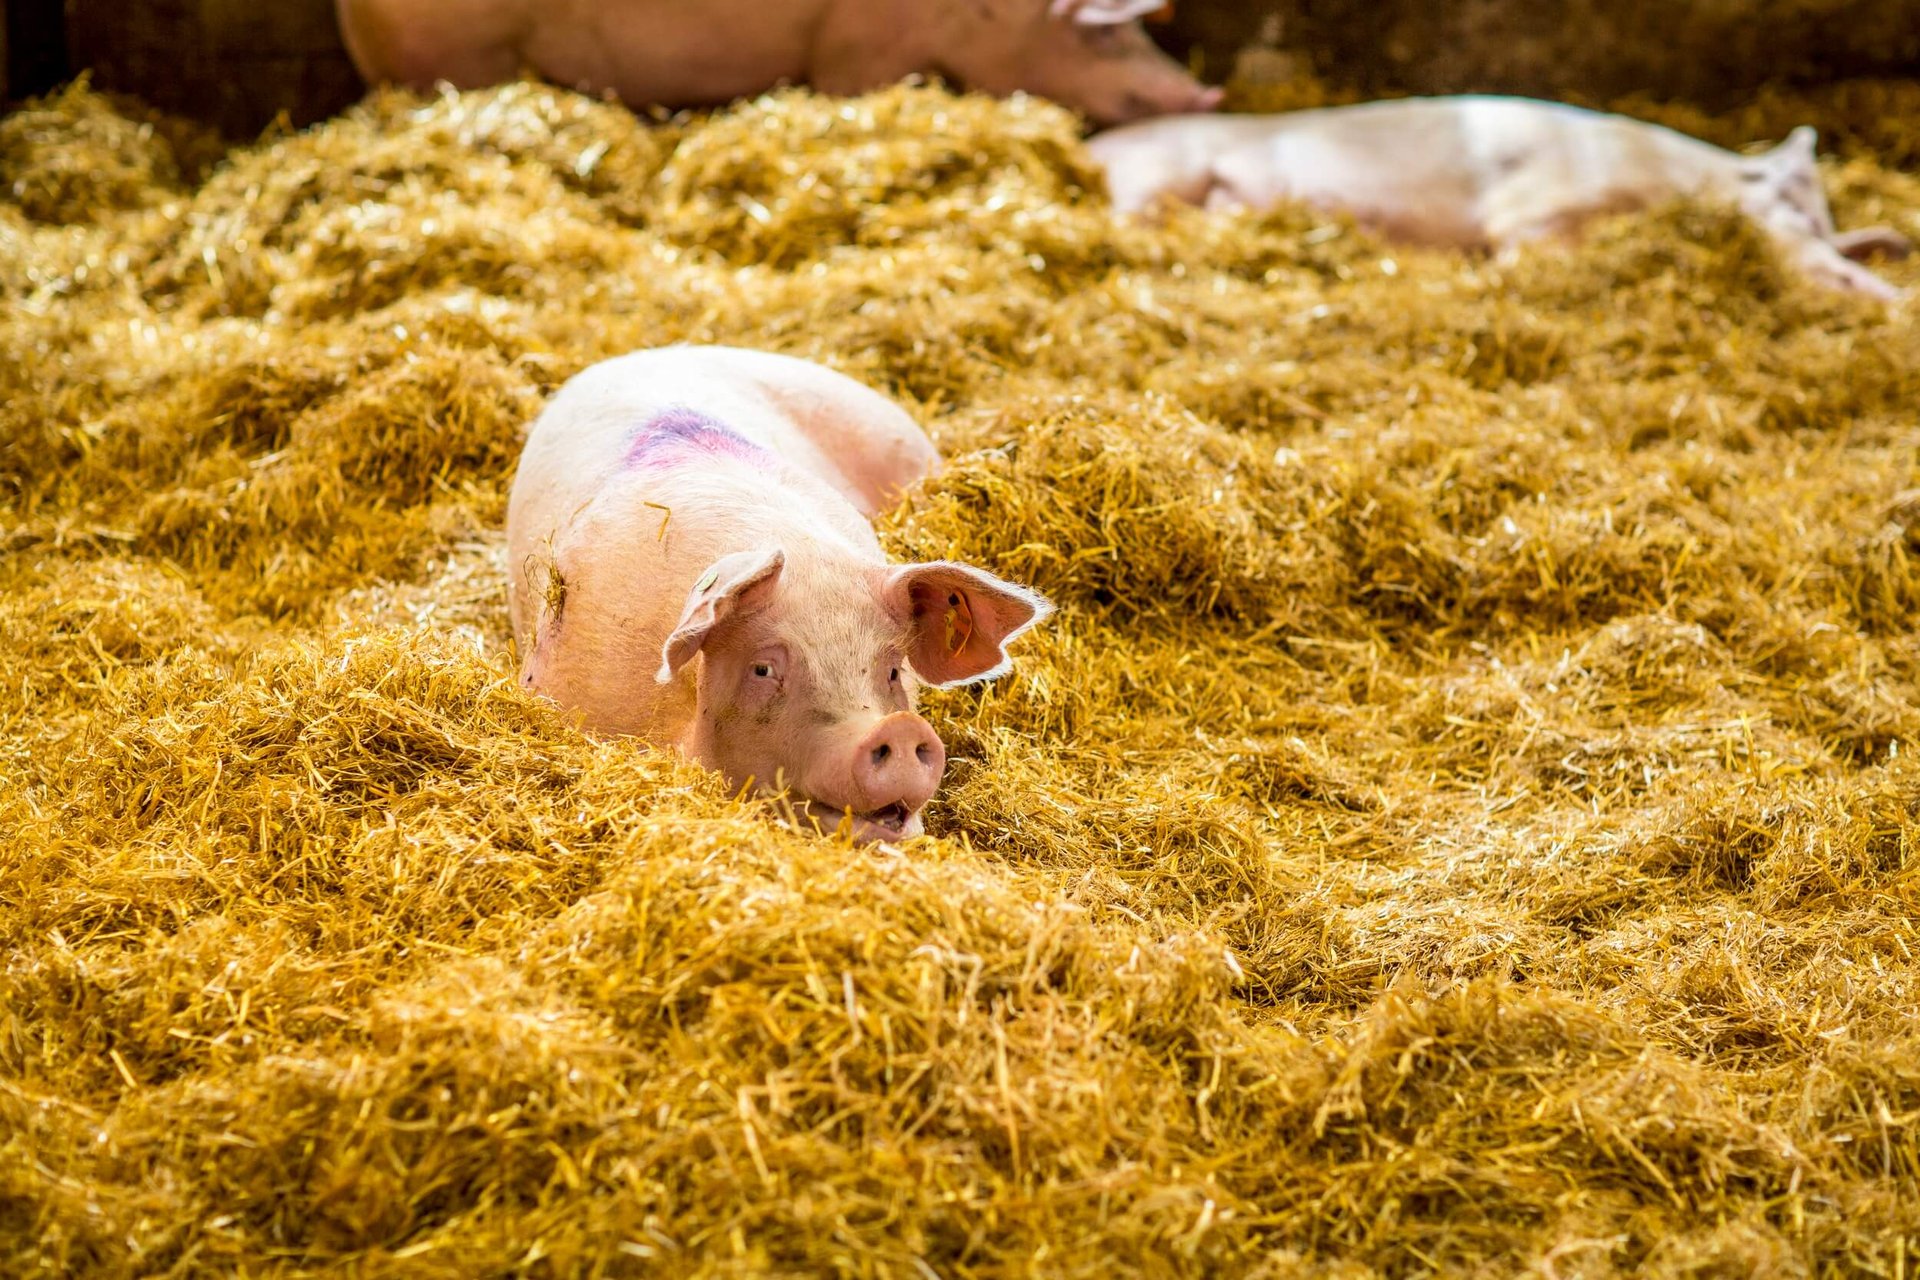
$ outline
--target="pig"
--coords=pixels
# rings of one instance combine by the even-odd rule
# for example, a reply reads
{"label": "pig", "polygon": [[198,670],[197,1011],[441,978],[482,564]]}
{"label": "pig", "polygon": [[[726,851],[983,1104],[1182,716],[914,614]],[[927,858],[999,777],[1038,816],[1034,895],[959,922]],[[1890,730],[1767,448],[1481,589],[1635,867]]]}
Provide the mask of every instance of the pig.
{"label": "pig", "polygon": [[916,836],[945,768],[945,745],[915,709],[919,685],[950,686],[986,680],[1010,670],[1006,644],[1053,612],[1039,594],[960,561],[889,564],[869,522],[941,462],[915,420],[884,396],[848,377],[800,359],[738,348],[677,346],[638,351],[593,365],[564,384],[531,426],[508,499],[509,609],[524,685],[575,711],[588,729],[674,746],[746,791],[788,794],[797,815],[865,842]]}
{"label": "pig", "polygon": [[1385,236],[1413,243],[1506,251],[1543,237],[1572,235],[1589,219],[1688,195],[1733,203],[1772,237],[1792,264],[1826,286],[1884,299],[1900,292],[1851,260],[1876,252],[1903,254],[1907,238],[1885,227],[1836,232],[1815,166],[1815,131],[1802,125],[1770,153],[1742,156],[1657,125],[1549,102],[1491,95],[1387,101],[1274,115],[1171,116],[1097,134],[1087,144],[1106,174],[1115,209],[1137,214],[1166,198],[1217,209],[1264,208],[1286,199],[1349,214]]}
{"label": "pig", "polygon": [[841,96],[861,93],[918,73],[946,76],[978,91],[1001,95],[1020,90],[1052,98],[1106,125],[1162,114],[1201,112],[1217,107],[1222,91],[1204,87],[1153,44],[1139,21],[1163,7],[1163,0],[705,0],[556,0],[336,0],[343,35],[354,64],[369,82],[476,87],[511,79],[526,69],[568,87],[595,93],[611,92],[632,106],[715,106],[792,82]]}

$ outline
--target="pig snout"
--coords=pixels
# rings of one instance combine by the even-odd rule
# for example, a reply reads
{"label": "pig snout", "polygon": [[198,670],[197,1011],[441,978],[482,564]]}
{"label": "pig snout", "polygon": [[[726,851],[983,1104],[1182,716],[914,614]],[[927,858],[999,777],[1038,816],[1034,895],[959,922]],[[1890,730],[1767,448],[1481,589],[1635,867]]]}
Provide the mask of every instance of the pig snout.
{"label": "pig snout", "polygon": [[1118,106],[1103,112],[1096,108],[1092,113],[1098,124],[1109,127],[1167,115],[1183,115],[1211,112],[1218,108],[1224,96],[1224,90],[1200,86],[1180,75],[1159,84],[1130,88],[1121,96]]}
{"label": "pig snout", "polygon": [[817,760],[813,775],[802,788],[806,797],[803,810],[825,830],[832,830],[850,814],[854,839],[861,842],[909,837],[922,833],[921,811],[940,785],[945,765],[945,748],[931,726],[918,715],[904,710],[882,718],[863,732],[855,731]]}
{"label": "pig snout", "polygon": [[1034,54],[1021,86],[1079,109],[1098,127],[1110,127],[1152,117],[1210,112],[1221,105],[1225,91],[1204,84],[1154,43],[1139,24],[1100,28],[1070,27],[1055,23],[1048,34],[1057,40],[1087,42],[1089,31],[1104,31],[1093,48],[1081,43],[1054,46]]}
{"label": "pig snout", "polygon": [[912,712],[898,712],[881,721],[855,745],[852,763],[853,799],[856,812],[869,813],[899,806],[907,817],[926,805],[938,787],[944,771],[945,755],[943,744],[927,722]]}

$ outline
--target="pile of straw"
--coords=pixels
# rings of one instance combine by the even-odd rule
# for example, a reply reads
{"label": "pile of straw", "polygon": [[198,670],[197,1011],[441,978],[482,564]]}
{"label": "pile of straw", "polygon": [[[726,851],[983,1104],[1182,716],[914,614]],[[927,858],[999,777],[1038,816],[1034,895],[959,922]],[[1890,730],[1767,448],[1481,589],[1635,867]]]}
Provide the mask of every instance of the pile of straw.
{"label": "pile of straw", "polygon": [[[167,140],[79,88],[0,123],[0,1217],[5,1275],[1151,1274],[1912,1274],[1920,1249],[1920,423],[1920,331],[1911,312],[1810,291],[1725,210],[1674,206],[1505,263],[1396,249],[1309,213],[1116,226],[1064,112],[907,86],[848,103],[789,92],[704,119],[663,121],[523,83],[463,96],[374,98],[338,121],[236,151],[200,182]],[[882,530],[897,555],[966,557],[1050,593],[1063,607],[1001,682],[929,700],[953,763],[924,842],[863,849],[794,833],[696,767],[628,741],[595,741],[515,687],[504,619],[503,501],[523,428],[553,387],[599,357],[676,340],[761,346],[828,362],[909,404],[952,460]],[[1920,182],[1862,155],[1830,170],[1841,219],[1920,227]]]}

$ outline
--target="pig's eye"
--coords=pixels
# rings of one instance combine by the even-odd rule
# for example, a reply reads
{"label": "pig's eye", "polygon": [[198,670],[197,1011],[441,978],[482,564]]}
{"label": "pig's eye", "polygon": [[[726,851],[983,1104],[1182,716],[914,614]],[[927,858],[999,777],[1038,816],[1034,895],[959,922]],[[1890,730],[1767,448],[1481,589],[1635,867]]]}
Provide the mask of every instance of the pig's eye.
{"label": "pig's eye", "polygon": [[774,672],[772,663],[761,662],[752,664],[752,673],[756,678],[769,679],[773,677]]}
{"label": "pig's eye", "polygon": [[889,678],[890,683],[897,683],[899,679],[899,669],[897,666],[890,669]]}

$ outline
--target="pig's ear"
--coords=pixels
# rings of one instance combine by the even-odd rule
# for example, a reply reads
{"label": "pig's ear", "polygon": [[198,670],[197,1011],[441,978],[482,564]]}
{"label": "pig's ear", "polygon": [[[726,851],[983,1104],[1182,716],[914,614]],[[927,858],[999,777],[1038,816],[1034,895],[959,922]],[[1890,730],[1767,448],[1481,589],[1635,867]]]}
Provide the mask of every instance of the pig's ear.
{"label": "pig's ear", "polygon": [[1744,190],[1743,204],[1763,222],[1789,234],[1811,234],[1823,240],[1833,234],[1833,222],[1817,166],[1815,130],[1808,126],[1799,126],[1778,146],[1765,153],[1743,158],[1740,170]]}
{"label": "pig's ear", "polygon": [[1802,125],[1794,128],[1776,151],[1791,158],[1795,165],[1802,168],[1812,167],[1817,168],[1817,132],[1812,126]]}
{"label": "pig's ear", "polygon": [[1051,0],[1050,13],[1054,18],[1069,18],[1080,25],[1095,26],[1119,25],[1152,16],[1169,7],[1166,0]]}
{"label": "pig's ear", "polygon": [[669,683],[702,647],[715,627],[730,617],[747,615],[769,603],[784,564],[784,551],[776,546],[731,553],[713,562],[694,582],[677,625],[663,644],[662,663],[656,674],[657,683]]}
{"label": "pig's ear", "polygon": [[1810,126],[1802,125],[1793,129],[1785,140],[1771,150],[1741,158],[1741,175],[1751,182],[1761,182],[1777,186],[1784,185],[1797,178],[1818,180],[1817,151],[1817,132]]}
{"label": "pig's ear", "polygon": [[1012,666],[1003,646],[1053,612],[1053,606],[1036,593],[1004,581],[983,570],[957,562],[937,561],[899,567],[890,574],[884,591],[888,609],[909,624],[908,663],[925,682],[937,686],[972,683],[1005,673]]}

